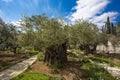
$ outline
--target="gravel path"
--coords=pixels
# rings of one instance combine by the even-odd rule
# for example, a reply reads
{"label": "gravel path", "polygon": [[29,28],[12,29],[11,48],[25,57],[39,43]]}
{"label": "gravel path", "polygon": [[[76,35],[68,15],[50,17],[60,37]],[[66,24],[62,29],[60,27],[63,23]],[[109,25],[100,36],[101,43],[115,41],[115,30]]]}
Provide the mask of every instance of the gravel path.
{"label": "gravel path", "polygon": [[9,80],[18,75],[25,71],[28,67],[28,66],[33,64],[36,60],[37,59],[37,55],[33,56],[30,58],[19,63],[18,63],[11,67],[1,72],[0,73],[0,80]]}

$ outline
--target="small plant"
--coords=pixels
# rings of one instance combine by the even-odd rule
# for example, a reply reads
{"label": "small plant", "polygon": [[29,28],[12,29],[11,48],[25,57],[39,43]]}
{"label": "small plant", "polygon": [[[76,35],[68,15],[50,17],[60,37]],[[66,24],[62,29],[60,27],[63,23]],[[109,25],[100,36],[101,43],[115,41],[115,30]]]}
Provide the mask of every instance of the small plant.
{"label": "small plant", "polygon": [[79,56],[79,62],[80,60],[81,64],[88,63],[90,62],[88,58],[86,58],[83,56]]}
{"label": "small plant", "polygon": [[49,66],[49,63],[47,62],[44,63],[46,64],[44,65]]}
{"label": "small plant", "polygon": [[44,55],[40,54],[37,56],[37,60],[39,61],[43,61],[44,59]]}
{"label": "small plant", "polygon": [[21,51],[21,49],[19,48],[16,49],[16,54],[19,54]]}
{"label": "small plant", "polygon": [[68,56],[75,58],[77,58],[79,57],[75,54],[71,52],[68,52]]}
{"label": "small plant", "polygon": [[39,51],[31,50],[27,50],[26,53],[27,53],[31,56],[35,55],[39,53]]}
{"label": "small plant", "polygon": [[109,65],[112,67],[114,67],[117,66],[113,63],[111,61]]}

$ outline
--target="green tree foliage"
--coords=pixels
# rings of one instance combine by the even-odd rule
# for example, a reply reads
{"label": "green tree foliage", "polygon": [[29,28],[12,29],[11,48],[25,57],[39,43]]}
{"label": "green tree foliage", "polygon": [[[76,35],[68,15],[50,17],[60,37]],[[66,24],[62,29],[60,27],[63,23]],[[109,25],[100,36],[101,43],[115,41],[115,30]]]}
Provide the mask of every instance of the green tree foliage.
{"label": "green tree foliage", "polygon": [[118,21],[117,28],[116,29],[116,33],[119,38],[120,36],[120,21]]}
{"label": "green tree foliage", "polygon": [[111,25],[111,34],[116,35],[116,28],[112,22]]}
{"label": "green tree foliage", "polygon": [[70,35],[71,33],[70,38],[70,44],[74,45],[73,46],[78,48],[79,47],[86,50],[84,51],[87,53],[89,53],[90,51],[94,52],[96,49],[96,47],[99,42],[98,43],[99,37],[98,38],[99,34],[97,26],[93,24],[86,21],[77,21],[73,26],[72,28],[71,26],[71,30]]}
{"label": "green tree foliage", "polygon": [[22,24],[22,32],[20,37],[20,41],[24,41],[20,43],[24,43],[22,44],[26,46],[30,46],[39,47],[40,45],[38,44],[42,44],[41,45],[41,47],[45,47],[43,48],[53,45],[58,45],[62,43],[64,43],[65,39],[66,41],[66,36],[64,26],[56,19],[48,19],[47,16],[43,15],[37,15],[33,16],[31,18],[29,17],[25,17]]}
{"label": "green tree foliage", "polygon": [[13,47],[17,46],[17,41],[16,43],[17,39],[17,34],[16,27],[11,24],[9,24],[5,23],[1,18],[0,20],[0,49],[4,50],[8,48],[15,48]]}
{"label": "green tree foliage", "polygon": [[107,29],[107,33],[110,34],[111,34],[111,28],[110,19],[111,18],[107,17],[107,21],[105,25],[105,26]]}
{"label": "green tree foliage", "polygon": [[107,22],[106,20],[105,26],[102,27],[102,32],[105,33],[109,34],[116,35],[116,27],[115,27],[113,22],[110,22],[110,18],[108,16],[107,18]]}
{"label": "green tree foliage", "polygon": [[62,24],[58,19],[50,19],[46,16],[44,14],[42,15],[35,15],[31,17],[24,17],[23,21],[21,22],[22,24],[23,30],[21,34],[23,34],[20,37],[19,41],[25,46],[32,46],[36,49],[40,49],[38,50],[44,49],[45,51],[45,56],[44,61],[49,63],[52,64],[57,64],[57,63],[61,64],[66,62],[67,60],[66,52],[67,48],[66,46],[67,42],[67,36],[65,31],[65,27]]}

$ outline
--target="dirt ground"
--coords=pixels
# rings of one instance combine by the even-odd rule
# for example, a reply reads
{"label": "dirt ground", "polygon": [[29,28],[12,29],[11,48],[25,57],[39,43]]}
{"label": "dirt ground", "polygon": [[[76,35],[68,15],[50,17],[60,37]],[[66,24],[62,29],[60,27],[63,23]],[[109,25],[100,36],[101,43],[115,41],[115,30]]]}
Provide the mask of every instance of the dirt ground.
{"label": "dirt ground", "polygon": [[31,66],[31,70],[29,71],[34,72],[38,72],[54,77],[61,77],[65,79],[66,80],[81,80],[81,72],[84,70],[80,69],[80,62],[77,60],[73,58],[69,57],[68,60],[67,66],[63,69],[59,70],[60,71],[56,74],[52,73],[52,69],[49,67],[45,65],[47,64],[45,64],[41,61],[37,61]]}

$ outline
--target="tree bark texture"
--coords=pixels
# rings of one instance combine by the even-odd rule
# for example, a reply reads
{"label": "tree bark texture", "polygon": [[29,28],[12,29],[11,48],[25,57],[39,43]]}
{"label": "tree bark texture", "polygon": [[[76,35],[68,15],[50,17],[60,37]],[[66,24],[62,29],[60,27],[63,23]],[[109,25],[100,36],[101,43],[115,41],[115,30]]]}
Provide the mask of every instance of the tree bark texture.
{"label": "tree bark texture", "polygon": [[57,61],[58,64],[65,64],[67,61],[67,47],[66,43],[65,43],[58,45],[54,45],[46,48],[44,60],[44,62],[48,62],[50,65],[54,65]]}

